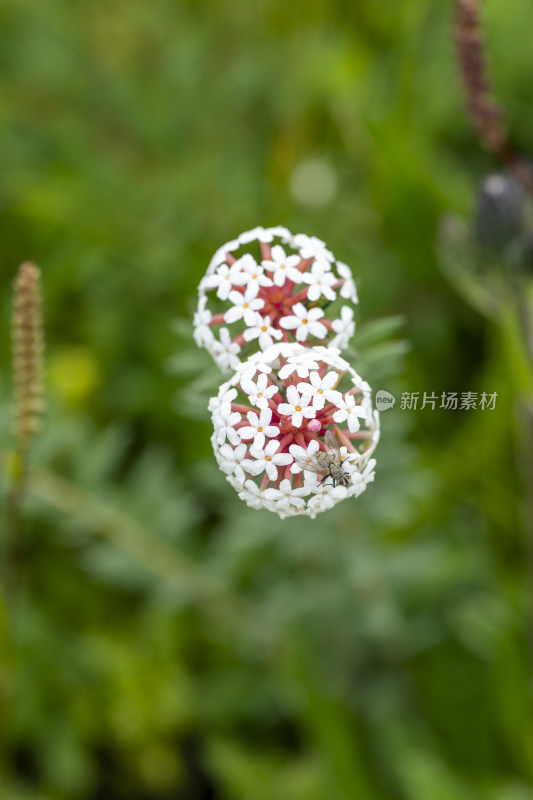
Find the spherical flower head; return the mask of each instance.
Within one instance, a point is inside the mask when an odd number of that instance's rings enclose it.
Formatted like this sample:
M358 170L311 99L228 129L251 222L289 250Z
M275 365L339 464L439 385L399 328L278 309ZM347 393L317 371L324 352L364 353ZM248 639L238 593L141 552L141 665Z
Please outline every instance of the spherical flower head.
M198 345L207 348L222 371L233 371L253 353L278 343L303 343L307 346L332 344L340 349L346 346L354 332L353 306L358 300L355 286L350 269L343 262L338 262L322 241L304 234L293 235L284 227L257 228L247 232L217 250L200 284L198 308L194 318L195 338Z
M275 511L283 518L304 513L311 517L334 506L341 500L361 494L373 479L375 462L371 457L379 438L379 417L372 405L370 387L341 356L337 348L320 346L309 349L296 343L285 343L271 346L253 355L244 363L239 365L233 376L221 386L218 395L209 402L214 429L211 441L218 464L243 501L253 508Z

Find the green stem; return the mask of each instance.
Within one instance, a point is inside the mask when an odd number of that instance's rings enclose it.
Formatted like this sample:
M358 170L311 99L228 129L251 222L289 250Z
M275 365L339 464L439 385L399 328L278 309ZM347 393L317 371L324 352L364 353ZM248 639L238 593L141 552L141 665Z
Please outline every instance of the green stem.
M526 555L528 563L528 575L529 591L525 594L529 598L528 607L530 648L533 654L533 358L531 336L532 329L529 299L525 293L525 287L521 286L521 292L517 291L515 311L504 316L501 321L505 354L510 369L511 377L514 382L514 393L516 397L516 441L517 465L522 484L522 523L526 544Z
M29 449L19 442L18 446L12 455L9 467L9 488L6 500L6 526L2 557L2 589L0 599L0 772L6 774L7 744L13 688L17 638L16 629L16 614L23 573L22 567L24 547L24 532L23 509L27 485L28 461Z
M12 460L9 466L10 488L7 496L6 511L6 536L4 544L3 563L3 579L6 597L10 603L14 601L20 587L24 544L24 530L23 509L27 486L29 455L29 449L20 443L12 455Z

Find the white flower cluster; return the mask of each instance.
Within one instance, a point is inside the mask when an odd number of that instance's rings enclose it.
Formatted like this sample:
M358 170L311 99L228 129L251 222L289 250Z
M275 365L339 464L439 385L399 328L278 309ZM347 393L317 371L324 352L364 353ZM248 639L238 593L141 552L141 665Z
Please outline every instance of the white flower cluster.
M237 493L250 507L274 511L283 518L301 513L313 517L347 497L358 496L374 478L375 460L371 457L379 438L379 418L372 406L370 388L339 353L354 333L353 305L359 301L350 269L334 257L321 240L301 234L295 236L283 227L250 230L217 250L199 286L199 304L193 321L196 343L208 350L221 370L235 372L209 403L214 429L212 440L216 460Z
M339 349L320 346L310 349L295 343L285 343L271 346L251 356L245 364L239 365L233 377L221 386L218 394L209 403L214 429L212 443L218 464L242 499L253 508L262 508L277 512L282 518L296 514L306 514L313 518L346 497L358 496L373 479L375 462L371 457L379 437L379 419L372 407L370 388L340 355Z
M355 329L352 305L358 302L354 281L348 266L336 260L321 240L303 234L293 235L284 227L255 228L227 243L216 252L199 286L199 300L194 322L196 343L210 352L219 367L225 371L235 369L257 350L263 350L277 342L294 342L311 344L328 344L341 348L346 346Z

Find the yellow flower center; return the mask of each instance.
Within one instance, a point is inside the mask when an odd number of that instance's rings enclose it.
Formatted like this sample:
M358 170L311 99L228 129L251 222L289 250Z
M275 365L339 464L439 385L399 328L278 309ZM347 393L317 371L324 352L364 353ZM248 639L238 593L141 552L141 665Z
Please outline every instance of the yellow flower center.
M296 406L295 409L298 413L299 412L301 411L301 407L300 406Z
M271 456L266 456L265 460L267 461L271 461Z
M302 322L302 324L306 325L308 322L308 320L307 319L303 319Z

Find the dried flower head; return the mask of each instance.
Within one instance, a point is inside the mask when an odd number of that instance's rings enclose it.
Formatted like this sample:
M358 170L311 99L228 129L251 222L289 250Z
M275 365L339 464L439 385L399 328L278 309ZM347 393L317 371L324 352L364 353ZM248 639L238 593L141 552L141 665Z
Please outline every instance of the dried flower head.
M12 334L14 392L15 390L15 434L22 448L28 448L32 437L39 428L44 403L43 374L43 360L44 340L42 320L40 272L37 266L29 261L21 265L14 286L14 304Z
M476 241L483 252L489 255L493 252L501 253L518 241L523 232L524 222L525 194L521 185L513 175L507 172L489 174L484 178L479 189L477 198L473 228Z
M275 511L282 517L304 513L313 518L346 497L359 496L373 479L375 462L371 457L379 438L379 417L372 407L370 386L340 356L338 348L327 347L306 348L296 342L272 346L251 356L220 389L209 405L214 427L212 442L218 464L240 496L249 506Z
M196 343L208 350L222 370L236 369L250 354L279 342L296 342L308 345L327 344L342 348L347 344L354 331L353 310L352 304L357 303L357 294L350 268L336 260L320 239L302 234L293 236L285 227L266 228L257 228L243 234L236 240L226 244L215 254L199 287L199 301L194 320Z

